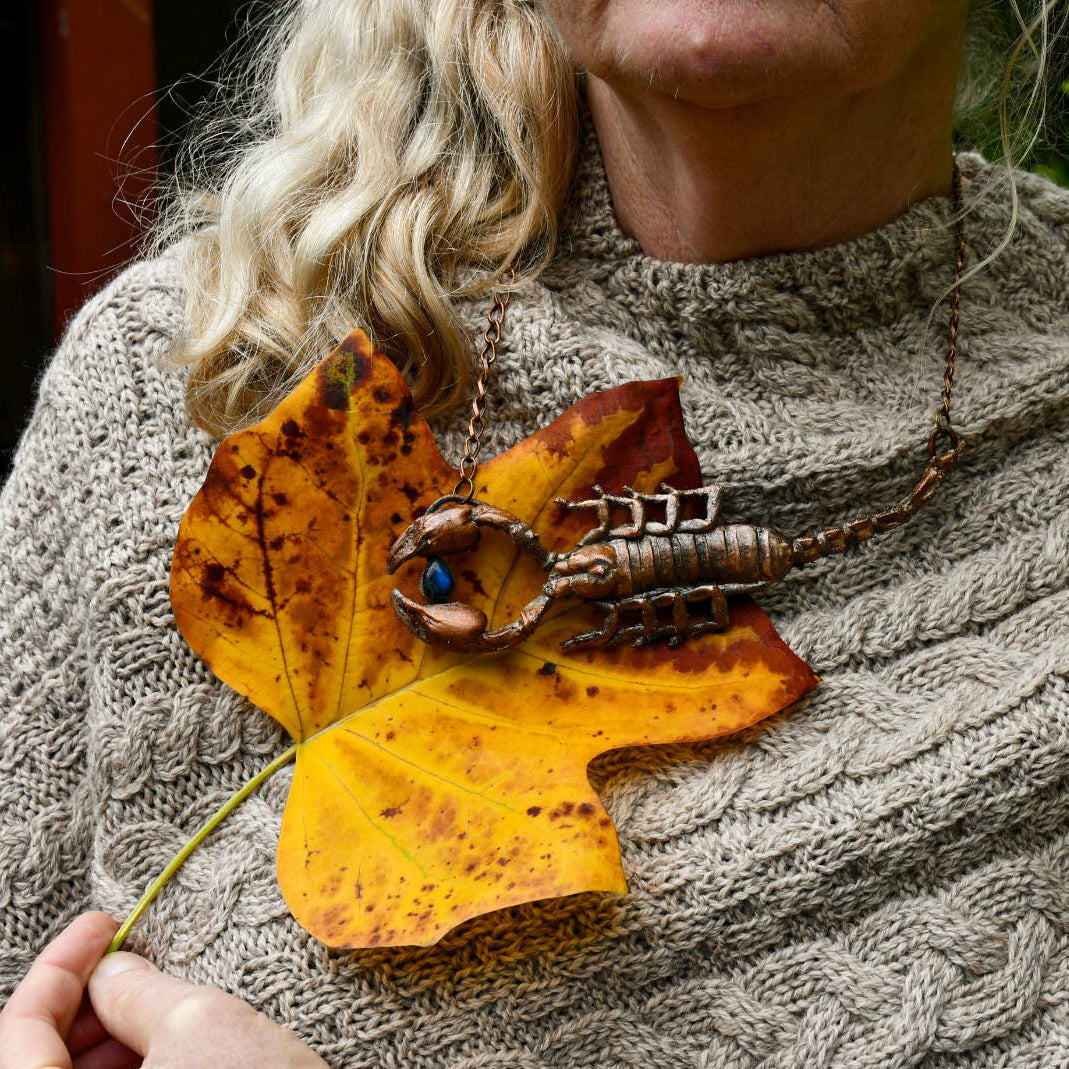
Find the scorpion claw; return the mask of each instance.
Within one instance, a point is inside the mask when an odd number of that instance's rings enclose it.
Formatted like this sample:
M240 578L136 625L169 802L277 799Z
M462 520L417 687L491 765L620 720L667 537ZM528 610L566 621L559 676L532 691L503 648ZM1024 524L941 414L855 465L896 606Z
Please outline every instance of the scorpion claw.
M416 557L428 557L463 552L473 549L478 545L481 535L480 529L473 516L471 506L465 505L434 511L429 511L414 521L395 541L386 560L386 570L390 575L400 566Z
M477 609L458 602L435 605L419 604L395 589L391 596L393 607L400 620L421 640L428 643L441 644L461 652L481 650L480 640L485 633L488 621L484 613Z
M458 602L435 605L419 604L395 589L391 596L395 612L403 623L421 640L428 643L442 645L456 652L495 652L511 648L529 636L551 603L551 599L543 595L536 598L521 612L519 619L493 631L487 631L487 618L482 611Z

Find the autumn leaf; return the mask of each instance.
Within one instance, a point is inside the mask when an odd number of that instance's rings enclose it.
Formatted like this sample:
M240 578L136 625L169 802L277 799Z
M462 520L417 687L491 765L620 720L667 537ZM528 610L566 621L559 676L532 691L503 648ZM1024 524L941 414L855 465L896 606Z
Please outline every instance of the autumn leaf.
M265 421L224 440L180 530L172 572L172 603L181 633L217 676L279 721L298 743L296 768L280 834L277 875L288 906L306 929L334 948L433 943L468 918L513 904L588 890L626 891L615 829L585 774L592 757L616 747L708 739L746 727L796 700L815 680L750 601L734 606L731 628L679 646L560 649L560 640L594 625L597 611L582 604L547 620L533 638L503 654L460 654L420 643L398 620L389 599L396 583L416 598L417 565L398 578L385 574L385 560L396 537L456 480L393 365L356 332ZM582 499L594 484L652 490L665 480L682 487L701 484L697 463L685 437L675 380L629 384L585 399L549 426L480 468L475 494L533 525L551 549L569 549L590 526L589 517L555 506L554 498ZM545 582L537 564L501 535L490 534L477 551L450 559L459 582L455 597L484 611L493 628L513 619Z

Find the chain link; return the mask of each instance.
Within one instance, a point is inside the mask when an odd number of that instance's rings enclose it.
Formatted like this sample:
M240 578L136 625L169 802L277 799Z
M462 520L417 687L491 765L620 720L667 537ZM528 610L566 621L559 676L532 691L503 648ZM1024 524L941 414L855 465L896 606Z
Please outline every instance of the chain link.
M511 294L507 289L505 292L495 291L492 306L487 315L488 322L483 334L484 343L480 355L481 368L472 402L472 410L463 456L459 466L460 477L452 493L462 500L469 501L474 497L475 487L474 479L478 468L478 460L486 427L484 416L489 378L493 365L497 358L497 346L501 339L503 323Z

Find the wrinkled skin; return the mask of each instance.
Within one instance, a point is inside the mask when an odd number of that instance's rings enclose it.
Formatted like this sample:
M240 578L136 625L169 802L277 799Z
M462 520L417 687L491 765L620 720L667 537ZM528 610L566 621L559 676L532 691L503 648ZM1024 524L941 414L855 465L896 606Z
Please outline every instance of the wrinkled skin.
M951 131L960 52L968 14L968 0L545 0L545 7L571 53L588 73L586 95L599 141L618 223L646 252L657 259L697 263L722 262L836 244L881 227L921 198L950 193L952 168Z

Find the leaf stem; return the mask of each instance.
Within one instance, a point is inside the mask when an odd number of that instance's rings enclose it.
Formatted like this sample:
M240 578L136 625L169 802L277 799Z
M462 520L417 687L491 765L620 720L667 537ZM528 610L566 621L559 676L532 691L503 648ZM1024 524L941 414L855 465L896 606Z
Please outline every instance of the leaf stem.
M166 884L199 845L223 820L255 790L275 773L294 759L298 749L298 744L294 744L248 781L202 824L190 839L149 886L113 938L104 955L120 950L131 929Z

